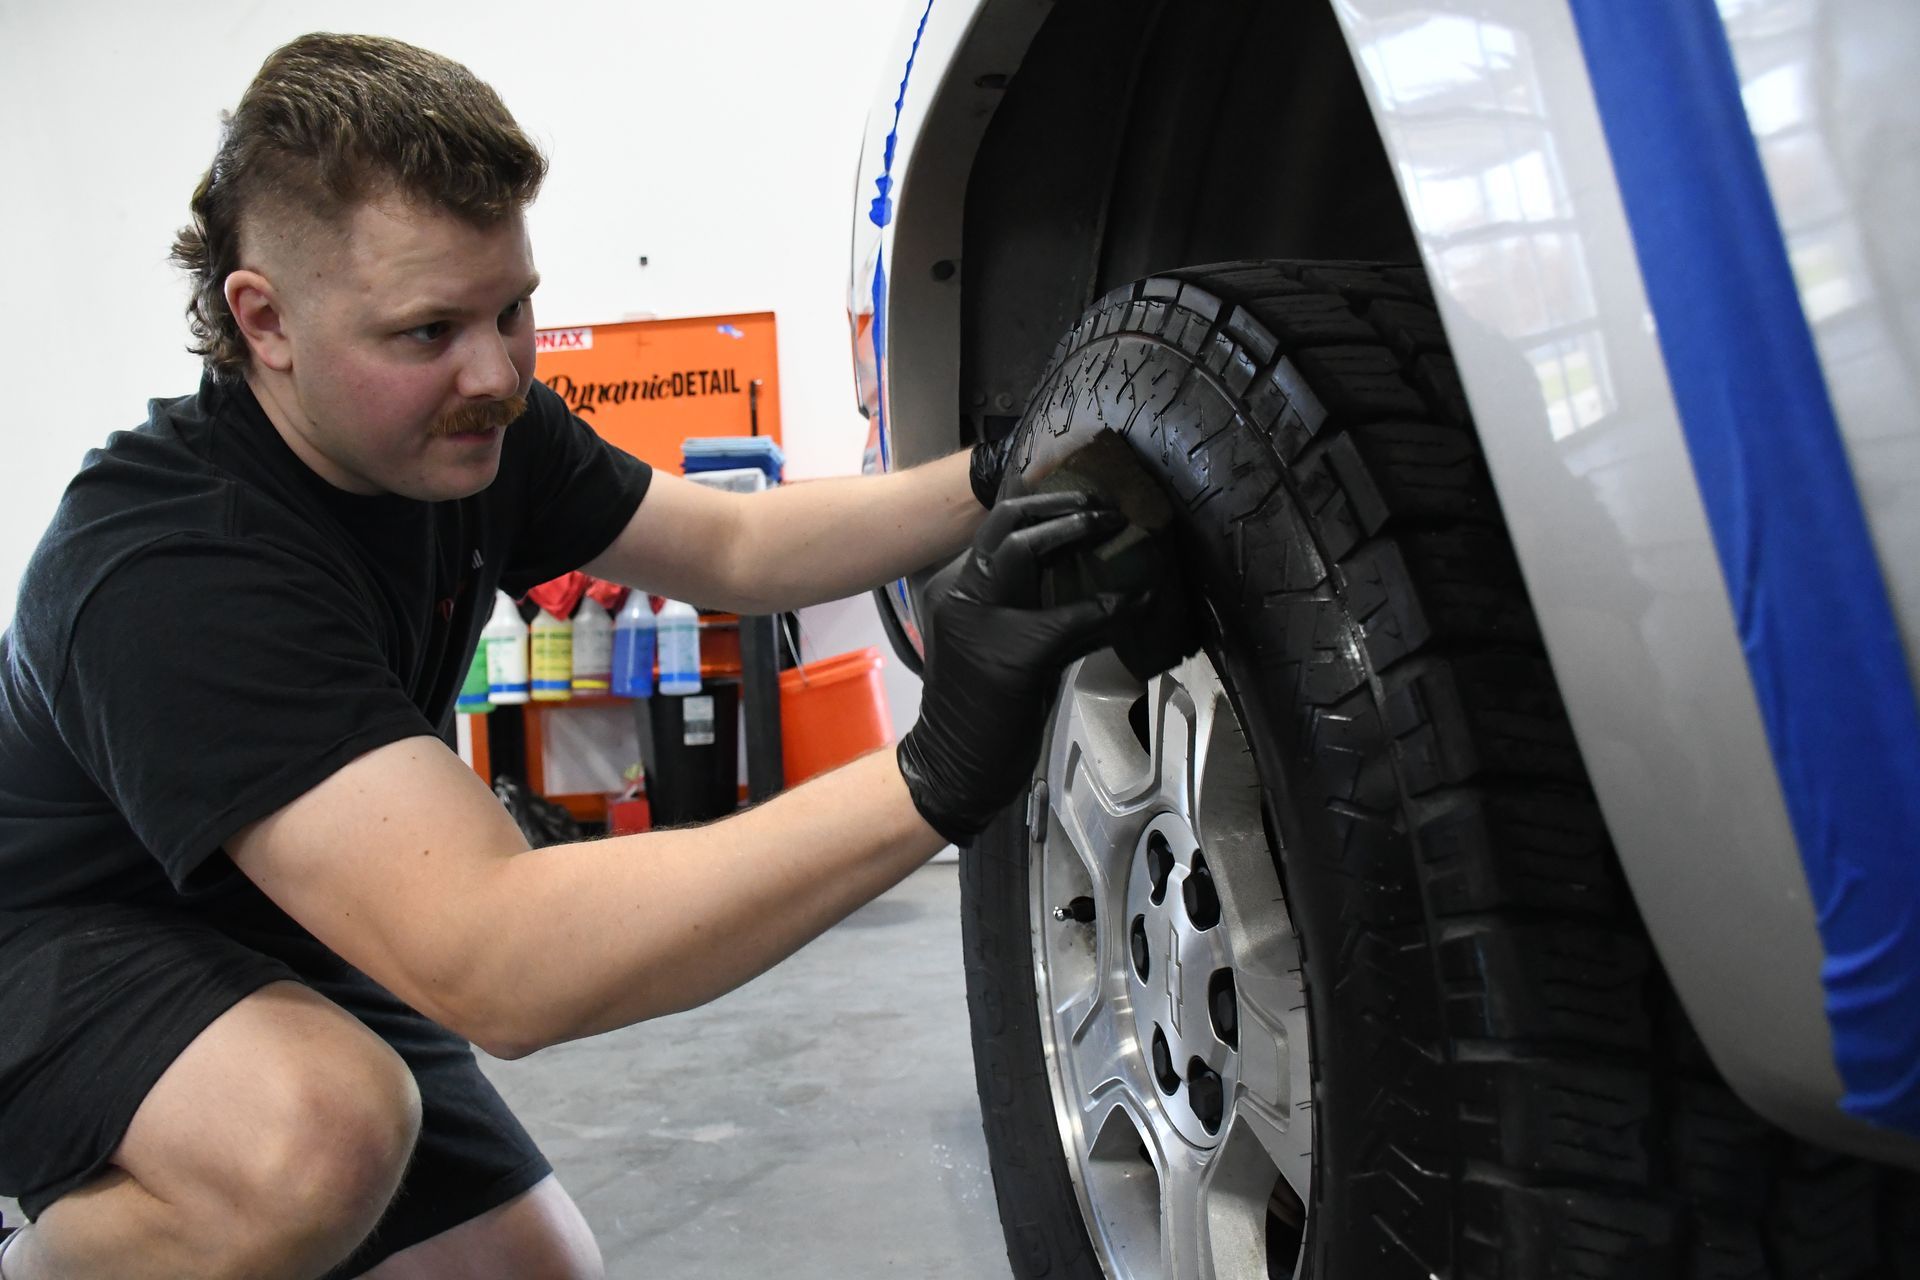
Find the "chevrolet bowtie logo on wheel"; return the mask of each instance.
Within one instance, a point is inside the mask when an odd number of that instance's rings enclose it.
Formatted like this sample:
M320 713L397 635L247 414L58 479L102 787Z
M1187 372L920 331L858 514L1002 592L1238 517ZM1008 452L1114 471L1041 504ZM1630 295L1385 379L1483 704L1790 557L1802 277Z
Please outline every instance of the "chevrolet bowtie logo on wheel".
M1166 939L1165 992L1169 1009L1170 1022L1176 1035L1184 1034L1182 1026L1183 1001L1182 986L1183 979L1180 952L1180 934L1177 925L1170 921L1166 924Z

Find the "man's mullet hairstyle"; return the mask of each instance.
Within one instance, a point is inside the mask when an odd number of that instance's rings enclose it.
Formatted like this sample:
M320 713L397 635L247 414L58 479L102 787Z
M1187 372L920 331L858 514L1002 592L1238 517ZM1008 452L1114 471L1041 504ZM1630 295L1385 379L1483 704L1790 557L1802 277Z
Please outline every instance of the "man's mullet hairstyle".
M298 38L270 55L232 113L226 115L219 150L191 199L191 222L178 233L170 257L192 275L193 291L186 310L195 342L189 346L216 379L238 379L247 368L248 348L223 294L226 278L241 266L242 219L268 208L342 227L357 204L391 194L460 217L478 227L487 227L532 202L546 174L546 161L511 116L495 91L458 62L401 42L377 37L315 33Z

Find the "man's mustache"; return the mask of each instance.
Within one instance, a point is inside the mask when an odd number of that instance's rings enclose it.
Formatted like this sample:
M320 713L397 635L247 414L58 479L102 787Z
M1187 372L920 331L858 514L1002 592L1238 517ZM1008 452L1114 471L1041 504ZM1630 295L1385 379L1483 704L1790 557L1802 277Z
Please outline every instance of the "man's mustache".
M527 399L524 395L516 394L507 399L463 406L445 415L430 428L430 435L437 437L486 431L507 426L524 414L527 407Z

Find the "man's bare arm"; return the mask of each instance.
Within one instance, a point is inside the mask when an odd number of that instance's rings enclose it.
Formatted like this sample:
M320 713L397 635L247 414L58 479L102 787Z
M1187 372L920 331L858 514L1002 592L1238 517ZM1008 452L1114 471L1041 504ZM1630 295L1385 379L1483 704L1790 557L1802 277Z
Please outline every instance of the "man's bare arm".
M657 473L645 499L614 543L585 568L596 576L704 606L749 613L776 612L853 595L954 556L985 517L969 483L969 456L963 453L913 469L878 476L837 478L788 484L758 495L723 493L665 473Z
M697 1005L757 975L905 876L944 843L915 811L892 752L876 753L734 818L707 826L531 850L486 786L435 738L392 743L361 758L282 811L244 831L228 848L241 870L320 940L415 1007L496 1055L505 1057Z
M435 738L415 737L372 751L227 843L240 870L321 941L421 1011L496 1053L507 1056L702 1003L759 973L898 880L947 840L966 840L1016 797L1030 779L1049 702L1067 663L1108 641L1124 602L1106 597L1042 606L1039 585L1045 565L1111 535L1119 519L1078 494L1002 500L931 607L946 640L929 661L919 720L895 752L872 754L745 814L707 826L530 851L487 787Z

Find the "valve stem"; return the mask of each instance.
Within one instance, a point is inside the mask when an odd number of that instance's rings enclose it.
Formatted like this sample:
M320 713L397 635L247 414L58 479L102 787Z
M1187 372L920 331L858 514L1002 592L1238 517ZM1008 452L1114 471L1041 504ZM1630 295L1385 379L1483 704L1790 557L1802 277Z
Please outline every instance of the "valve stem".
M1051 913L1054 919L1061 922L1071 921L1083 924L1094 922L1095 916L1095 905L1092 899L1086 896L1077 896L1064 906L1056 906Z

